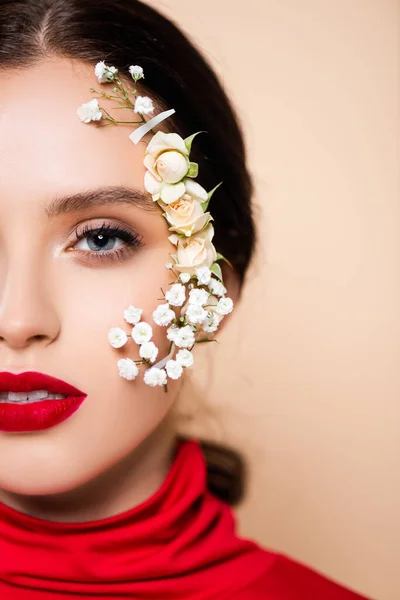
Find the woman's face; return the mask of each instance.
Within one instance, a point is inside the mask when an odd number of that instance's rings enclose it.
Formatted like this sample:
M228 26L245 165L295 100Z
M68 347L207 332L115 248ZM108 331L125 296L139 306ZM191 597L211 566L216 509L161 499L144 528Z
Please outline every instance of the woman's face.
M0 431L0 488L14 493L29 494L59 493L84 484L124 458L154 431L170 410L182 381L168 380L168 394L162 386L150 387L143 382L144 365L133 382L118 375L117 360L124 357L139 360L138 347L132 340L118 350L108 343L108 332L114 325L129 332L131 328L123 318L123 310L132 304L144 310L141 319L152 324L159 360L169 352L166 330L152 322L152 313L171 281L171 275L165 267L174 248L168 239L168 227L160 208L149 196L147 209L134 201L112 204L100 190L94 195L98 204L82 209L79 202L66 201L63 212L54 211L54 200L107 186L120 186L143 189L143 156L150 133L136 147L128 137L137 125L99 126L81 123L76 114L77 107L94 97L88 88L105 89L95 79L93 67L63 59L53 59L17 73L6 71L0 73L0 371L20 372L32 369L65 380L88 395L74 415L57 425L40 431L15 433ZM130 236L140 236L140 246L131 246L117 235L110 239L105 250L96 246L96 237L88 235L78 242L76 235L102 226L119 227ZM121 120L136 120L133 112L113 109L112 101L101 100L100 104Z

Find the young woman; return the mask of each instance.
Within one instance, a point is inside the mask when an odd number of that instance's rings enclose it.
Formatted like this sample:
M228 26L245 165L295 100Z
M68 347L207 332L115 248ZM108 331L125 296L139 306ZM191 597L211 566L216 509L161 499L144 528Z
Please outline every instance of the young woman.
M256 241L251 204L252 183L246 167L243 139L232 108L213 71L178 27L149 7L135 0L0 0L0 597L9 600L81 598L280 600L356 600L362 597L307 567L237 536L231 503L238 496L234 454L225 453L225 479L233 484L225 488L211 460L218 448L176 435L174 411L184 375L196 356L189 338L196 333L199 342L229 321L231 309L238 300ZM176 112L144 133L140 126L171 108ZM123 93L137 83L136 104ZM180 294L191 296L184 315ZM132 325L132 347L127 345L127 324ZM185 209L199 212L182 222ZM132 145L131 132L142 131ZM210 192L223 180L212 199ZM139 365L148 374L139 377ZM187 167L176 176L179 164Z

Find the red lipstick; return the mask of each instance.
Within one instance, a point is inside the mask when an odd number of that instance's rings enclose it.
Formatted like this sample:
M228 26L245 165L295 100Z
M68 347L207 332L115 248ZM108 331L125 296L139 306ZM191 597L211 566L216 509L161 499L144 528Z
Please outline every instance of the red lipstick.
M52 395L62 395L66 398L58 399L42 399L29 402L19 403L8 401L1 397L0 406L0 430L8 432L23 432L47 429L60 423L72 415L79 407L88 395L73 386L57 378L34 371L29 371L18 374L7 372L0 372L0 393L9 392L19 393L45 390Z

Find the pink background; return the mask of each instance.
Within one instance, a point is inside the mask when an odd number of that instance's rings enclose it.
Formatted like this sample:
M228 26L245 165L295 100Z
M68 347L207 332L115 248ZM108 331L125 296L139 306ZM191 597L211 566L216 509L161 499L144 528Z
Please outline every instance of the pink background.
M197 395L187 389L181 408L195 414L192 422L181 425L184 431L237 446L250 461L251 479L246 500L237 510L240 533L300 560L378 600L400 600L400 444L399 421L400 356L399 149L399 3L395 0L249 0L234 3L230 0L157 0L148 2L177 21L210 60L235 103L244 126L249 150L249 161L257 186L258 222L262 243L241 305L220 338L221 344L204 344L197 352L199 366L192 373Z

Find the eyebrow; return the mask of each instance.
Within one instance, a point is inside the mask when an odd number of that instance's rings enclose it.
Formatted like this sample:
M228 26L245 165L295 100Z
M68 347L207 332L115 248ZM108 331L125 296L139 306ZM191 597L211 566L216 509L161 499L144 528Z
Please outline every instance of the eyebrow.
M91 208L113 204L127 204L151 212L160 211L157 202L153 201L151 194L140 190L136 188L121 186L105 186L82 191L71 195L67 195L57 196L52 199L49 205L44 208L47 217L52 218L65 214L87 210Z

